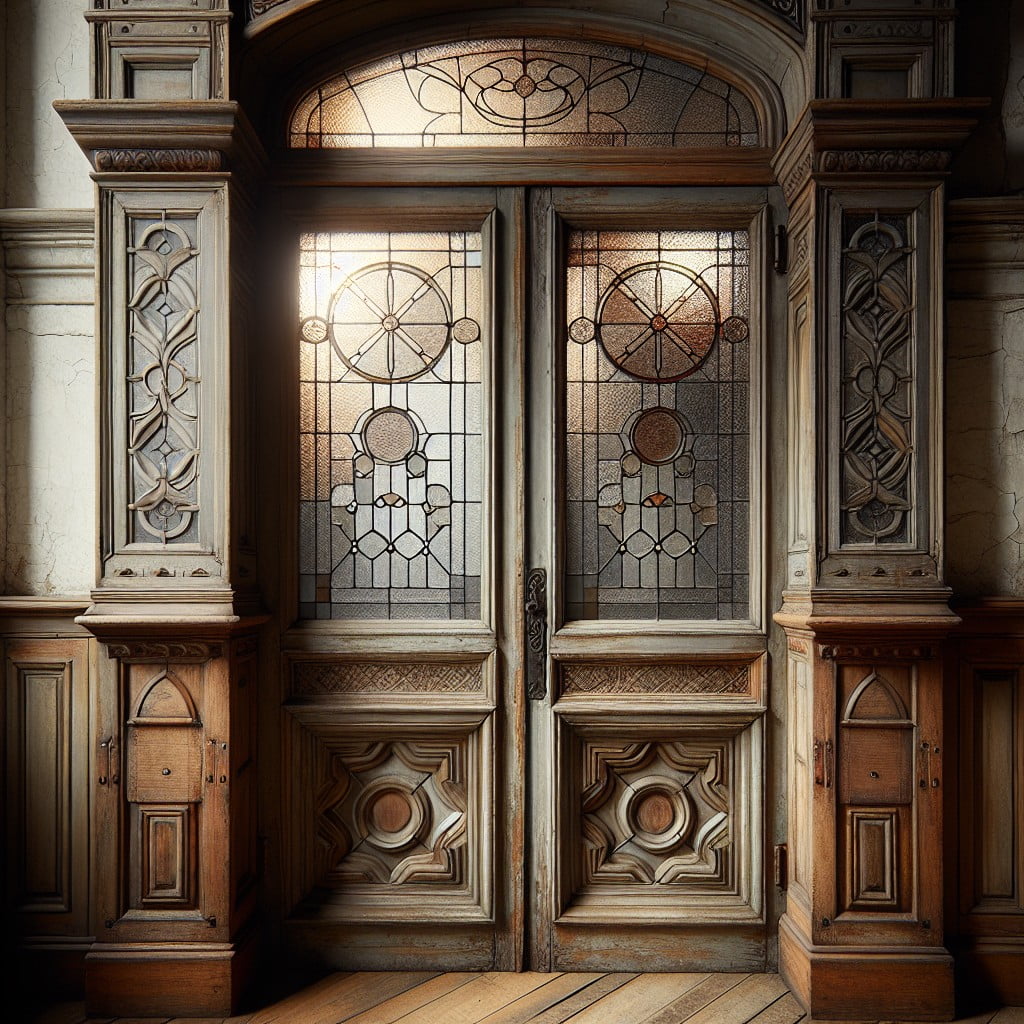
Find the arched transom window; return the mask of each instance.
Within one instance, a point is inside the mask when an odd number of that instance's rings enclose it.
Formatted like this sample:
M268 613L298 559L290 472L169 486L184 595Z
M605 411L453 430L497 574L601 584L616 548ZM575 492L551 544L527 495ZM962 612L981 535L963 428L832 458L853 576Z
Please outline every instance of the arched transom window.
M753 147L760 144L756 113L749 99L732 84L700 68L641 51L587 41L532 38L501 38L430 46L367 63L331 78L306 94L291 117L289 143L292 148L483 146L638 147Z

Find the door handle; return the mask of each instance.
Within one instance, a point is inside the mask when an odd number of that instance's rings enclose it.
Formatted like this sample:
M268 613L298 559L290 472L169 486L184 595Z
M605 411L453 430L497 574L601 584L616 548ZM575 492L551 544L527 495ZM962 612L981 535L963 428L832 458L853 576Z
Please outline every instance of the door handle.
M546 590L547 581L546 572L543 568L533 568L528 575L526 585L525 617L526 677L527 696L534 700L544 700L547 694L546 676L547 664L547 613Z

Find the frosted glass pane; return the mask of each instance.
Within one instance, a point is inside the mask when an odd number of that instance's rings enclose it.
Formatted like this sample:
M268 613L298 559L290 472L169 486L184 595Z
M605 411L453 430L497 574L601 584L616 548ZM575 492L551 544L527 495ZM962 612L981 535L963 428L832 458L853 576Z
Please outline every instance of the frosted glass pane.
M566 266L565 494L567 619L638 619L743 620L749 616L749 462L750 432L749 349L749 238L746 232L680 231L571 231Z
M488 146L534 146L714 147L759 145L759 130L753 105L735 87L701 69L641 51L579 40L519 38L479 40L427 47L363 65L328 80L302 98L291 117L289 143L293 148Z
M300 525L302 617L345 619L476 619L480 617L481 507L483 495L482 266L480 234L463 232L357 233L325 232L301 236L299 257L300 473L303 500Z

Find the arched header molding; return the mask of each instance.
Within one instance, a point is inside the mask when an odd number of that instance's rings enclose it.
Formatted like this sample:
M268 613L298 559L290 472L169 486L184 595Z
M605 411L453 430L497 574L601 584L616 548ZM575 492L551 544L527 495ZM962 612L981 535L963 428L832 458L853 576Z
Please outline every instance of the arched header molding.
M635 50L663 59L683 63L724 82L751 101L759 128L761 146L775 150L804 106L808 95L803 43L794 31L762 4L746 0L675 0L667 8L663 0L639 0L627 6L619 0L572 0L541 9L481 0L468 18L465 5L451 0L409 0L407 12L399 0L379 0L324 3L320 0L286 0L246 26L244 44L235 63L237 95L268 146L281 147L289 120L306 93L342 72L405 52L461 40L532 37L590 42Z

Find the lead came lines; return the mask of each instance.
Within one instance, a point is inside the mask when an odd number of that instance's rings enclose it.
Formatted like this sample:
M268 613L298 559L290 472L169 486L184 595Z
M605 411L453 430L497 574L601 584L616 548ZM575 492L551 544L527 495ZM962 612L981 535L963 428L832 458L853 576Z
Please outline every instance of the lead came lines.
M587 232L570 234L566 321L567 347L568 618L649 618L744 619L749 616L748 579L749 497L746 477L749 441L749 322L749 240L745 232Z
M481 259L479 234L458 232L321 234L304 235L301 250L299 335L303 351L303 499L300 534L300 614L315 618L478 618L480 613L480 494L465 492L469 483L478 488L481 475L482 388L480 343Z

